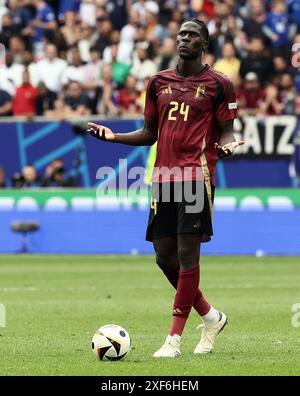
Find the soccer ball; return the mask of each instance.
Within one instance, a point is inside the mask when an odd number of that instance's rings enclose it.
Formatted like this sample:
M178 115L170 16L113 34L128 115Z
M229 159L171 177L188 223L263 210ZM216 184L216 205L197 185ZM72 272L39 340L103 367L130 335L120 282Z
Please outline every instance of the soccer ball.
M92 342L92 348L96 356L100 360L106 360L115 361L123 359L127 356L131 348L131 342L130 337L128 333L123 327L116 325L112 324L108 324L101 327L97 330L93 337Z

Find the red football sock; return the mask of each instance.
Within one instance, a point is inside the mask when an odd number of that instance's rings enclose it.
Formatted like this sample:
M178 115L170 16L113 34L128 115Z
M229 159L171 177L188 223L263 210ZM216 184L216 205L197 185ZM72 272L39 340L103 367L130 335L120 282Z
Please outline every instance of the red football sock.
M211 307L211 306L205 298L203 294L199 288L196 293L196 294L193 306L194 308L200 316L202 316L206 315L209 311Z
M186 322L194 302L199 283L199 265L197 267L187 271L179 271L179 278L173 308L173 323L171 329L169 333L171 336L175 334L181 336Z
M201 290L199 288L196 292L195 298L193 306L194 308L200 316L202 316L206 315L209 311L211 306L205 298ZM179 271L163 271L165 275L171 284L176 290L177 286L179 277Z

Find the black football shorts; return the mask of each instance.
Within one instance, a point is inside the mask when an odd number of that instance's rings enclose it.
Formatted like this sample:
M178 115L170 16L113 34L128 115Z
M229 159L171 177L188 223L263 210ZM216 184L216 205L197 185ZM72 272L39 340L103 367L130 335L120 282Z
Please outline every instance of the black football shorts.
M212 217L214 193L214 187L209 179L204 181L191 181L163 183L153 183L152 188L152 197L146 236L146 241L152 241L161 238L175 236L179 234L195 234L202 235L202 242L208 242L213 234L212 223Z

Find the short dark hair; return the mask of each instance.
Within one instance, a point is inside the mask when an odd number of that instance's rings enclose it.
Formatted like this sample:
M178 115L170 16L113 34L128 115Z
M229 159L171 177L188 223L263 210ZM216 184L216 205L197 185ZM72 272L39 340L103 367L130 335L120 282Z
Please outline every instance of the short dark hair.
M90 52L96 52L101 53L101 52L98 46L94 45L90 47Z
M200 26L203 33L205 37L205 40L208 41L209 39L209 32L207 27L204 21L196 18L190 18L192 19L185 20L183 23L183 24L187 22L193 22L199 25Z

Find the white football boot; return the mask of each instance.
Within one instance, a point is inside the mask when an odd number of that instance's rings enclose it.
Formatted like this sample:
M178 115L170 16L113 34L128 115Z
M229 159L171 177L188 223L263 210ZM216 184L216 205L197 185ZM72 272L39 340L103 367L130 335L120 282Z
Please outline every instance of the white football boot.
M175 334L172 336L168 335L162 347L153 354L153 357L157 358L164 357L171 357L173 358L181 356L180 347L180 342L181 338L179 335Z
M202 329L202 333L200 341L196 347L194 351L195 354L205 354L213 351L214 343L216 337L224 328L227 323L228 323L226 315L222 312L219 312L220 316L220 317L219 321L213 323L207 324L202 324L197 327L197 329L203 328Z

